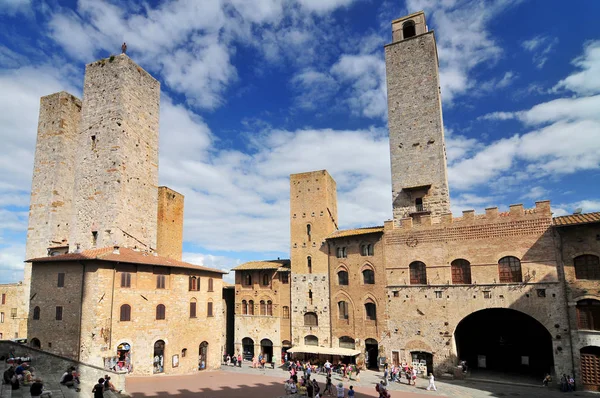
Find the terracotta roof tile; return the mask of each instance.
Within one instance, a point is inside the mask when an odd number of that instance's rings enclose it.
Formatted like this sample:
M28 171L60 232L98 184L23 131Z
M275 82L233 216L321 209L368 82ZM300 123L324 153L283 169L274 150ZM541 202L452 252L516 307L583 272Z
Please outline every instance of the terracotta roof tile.
M380 233L384 231L384 226L376 226L374 227L367 227L354 229L344 230L339 230L334 232L329 235L326 239L331 239L351 236L367 234L374 233Z
M244 270L256 270L265 269L263 270L272 269L278 270L282 267L290 266L290 259L284 259L282 260L274 260L256 261L252 261L244 263L238 266L231 269L235 271Z
M229 272L197 265L160 256L156 256L149 253L121 247L117 255L113 246L100 248L87 250L80 253L69 253L61 255L37 258L26 260L26 262L36 263L66 261L98 260L124 263L141 264L198 270L222 274L226 274Z
M572 225L593 223L600 222L600 212L591 212L593 213L576 214L568 215L564 216L554 217L554 225L559 226L568 226Z

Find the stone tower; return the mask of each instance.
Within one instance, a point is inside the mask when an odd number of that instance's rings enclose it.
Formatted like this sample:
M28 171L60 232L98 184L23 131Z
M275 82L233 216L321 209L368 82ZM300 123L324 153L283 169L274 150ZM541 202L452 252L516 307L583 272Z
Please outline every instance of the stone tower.
M181 261L182 257L183 233L184 205L184 196L181 194L165 186L158 187L158 208L157 231L157 251L159 255Z
M437 51L434 32L427 29L424 12L420 11L392 22L392 43L385 46L385 52L388 98L388 117L392 181L393 216L395 220L407 217L420 218L418 216L430 214L435 221L442 214L450 212L450 207L440 89Z
M70 251L83 250L116 244L145 250L156 249L157 231L157 214L159 111L160 83L125 55L125 53L88 64L86 68L80 130L77 140L74 209L69 238Z
M291 325L293 345L315 344L315 339L311 337L305 340L306 336L315 336L318 340L318 346L331 346L329 295L328 260L327 245L324 245L325 238L337 229L337 198L336 183L326 170L290 175L291 274L293 274L291 288ZM317 325L314 325L315 316Z

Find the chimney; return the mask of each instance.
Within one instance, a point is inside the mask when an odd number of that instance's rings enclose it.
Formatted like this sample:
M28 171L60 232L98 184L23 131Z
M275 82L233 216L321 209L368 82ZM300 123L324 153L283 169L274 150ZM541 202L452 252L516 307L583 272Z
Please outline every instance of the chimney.
M120 247L118 245L114 245L113 248L113 254L120 254L120 249L119 251Z

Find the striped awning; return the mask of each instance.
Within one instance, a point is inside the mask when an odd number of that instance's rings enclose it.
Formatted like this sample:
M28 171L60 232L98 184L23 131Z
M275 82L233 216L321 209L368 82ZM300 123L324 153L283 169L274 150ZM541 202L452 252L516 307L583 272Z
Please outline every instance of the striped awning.
M360 354L360 351L352 349L335 347L304 346L295 346L287 350L288 353L299 353L322 354L327 355L350 356L355 356Z

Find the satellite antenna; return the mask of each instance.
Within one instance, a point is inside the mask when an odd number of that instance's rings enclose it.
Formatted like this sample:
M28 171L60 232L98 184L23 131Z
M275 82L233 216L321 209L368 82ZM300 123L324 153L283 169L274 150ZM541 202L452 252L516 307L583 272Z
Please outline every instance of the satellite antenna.
M578 208L576 208L573 214L577 215L581 214L583 209L580 207Z

